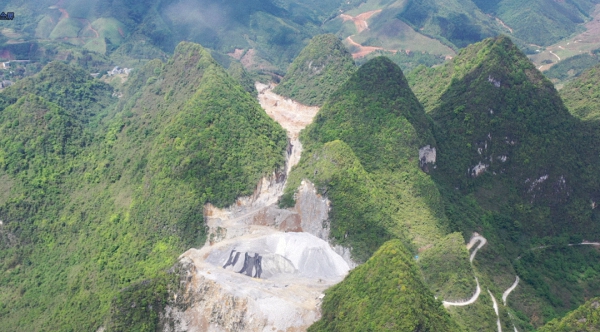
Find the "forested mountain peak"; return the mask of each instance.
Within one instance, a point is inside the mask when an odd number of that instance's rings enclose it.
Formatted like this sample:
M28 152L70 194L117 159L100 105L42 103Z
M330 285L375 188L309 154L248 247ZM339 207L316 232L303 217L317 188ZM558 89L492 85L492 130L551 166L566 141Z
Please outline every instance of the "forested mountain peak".
M306 136L308 141L325 143L336 139L340 139L350 145L368 170L385 167L396 168L407 161L405 156L417 153L419 148L427 144L434 144L430 123L418 101L410 89L401 69L386 57L377 57L367 62L345 83L335 92L317 115L315 123L307 128ZM384 156L390 159L380 158Z
M579 195L590 196L592 189L586 182L577 162L586 146L591 148L589 139L581 136L585 132L567 110L551 82L546 79L507 37L502 36L485 40L465 48L449 63L439 68L426 70L422 69L410 77L415 93L429 105L436 128L436 139L439 143L439 172L444 173L454 186L469 191L487 182L496 183L507 188L512 187L530 202L544 202L553 206L557 211L561 205Z
M309 331L392 330L397 331L457 331L461 330L444 309L440 301L436 300L424 283L420 272L410 254L399 240L393 240L385 243L365 264L354 269L343 282L326 291L322 318L311 327Z
M355 70L355 66L351 55L338 37L332 34L316 35L301 52L288 69L288 71L281 84L276 87L275 92L291 98L307 105L322 105L331 94L342 84L346 81Z
M2 92L6 107L0 113L0 173L7 193L0 198L1 233L11 242L0 242L2 262L12 261L0 274L3 289L12 289L0 295L0 317L5 325L21 331L43 330L95 330L110 320L118 322L142 312L143 324L155 324L157 318L144 305L127 312L117 311L109 318L111 303L120 290L157 275L170 267L181 252L204 242L203 206L207 201L220 206L233 203L238 196L252 193L259 179L282 167L287 143L283 129L266 115L256 100L225 72L200 45L183 42L168 63L155 60L134 71L124 86L120 100L113 95L110 86L79 70L60 64L51 64L38 75L23 80ZM88 114L97 109L99 114L79 117L77 113Z

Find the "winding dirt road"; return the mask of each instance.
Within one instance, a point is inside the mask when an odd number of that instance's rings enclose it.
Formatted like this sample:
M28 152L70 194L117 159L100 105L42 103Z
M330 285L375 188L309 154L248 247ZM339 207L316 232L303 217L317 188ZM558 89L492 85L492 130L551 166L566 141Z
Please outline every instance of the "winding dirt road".
M481 292L480 285L476 276L475 278L477 287L475 292L473 296L467 300L451 302L452 301L442 301L444 307L457 306L464 306L469 305L475 302L478 298ZM471 264L476 255L477 251L487 243L487 240L482 236L477 233L473 233L473 234L469 242L466 246L469 251L475 244L475 243L479 242L479 244L472 253L470 257Z
M342 14L341 13L340 18L342 18L344 22L350 20L355 24L357 31L357 33L361 33L363 31L368 29L368 25L367 20L375 14L376 14L382 11L383 10L379 9L377 10L370 11L368 12L362 13L354 17L351 16L346 14Z
M479 285L478 279L479 278L475 277L476 283L477 285L476 290L473 296L469 299L461 301L452 302L448 301L444 301L442 302L444 306L444 307L457 306L464 306L472 304L477 300L481 292L480 283Z
M487 290L492 299L493 303L493 307L497 317L497 326L498 332L502 332L502 328L499 316L499 310L497 302L495 298L489 289Z
M516 276L516 279L512 286L509 287L503 294L502 298L504 306L506 306L506 302L507 298L512 291L516 288L520 280L518 276Z
M482 236L474 232L473 236L470 241L467 245L467 250L470 250L476 242L480 241L480 244L474 250L471 254L470 258L470 262L472 263L475 257L478 250L484 246L487 242L487 240Z

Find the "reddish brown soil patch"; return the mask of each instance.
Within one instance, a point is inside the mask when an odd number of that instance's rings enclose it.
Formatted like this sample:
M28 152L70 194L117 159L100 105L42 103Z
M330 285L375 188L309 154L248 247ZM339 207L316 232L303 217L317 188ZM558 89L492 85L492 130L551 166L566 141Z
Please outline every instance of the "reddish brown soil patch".
M61 12L61 17L58 19L60 20L64 19L69 18L69 14L65 9L61 8L57 9Z
M354 17L344 14L339 15L344 21L348 21L349 20L353 21L356 27L358 33L368 29L368 25L367 20L372 16L377 13L381 12L381 9L376 10L363 13L362 13Z
M380 50L385 50L381 47L367 46L361 46L363 45L356 43L353 39L352 41L352 36L350 36L346 38L346 39L353 47L358 48L358 51L352 53L353 58L355 59L364 57L369 54L375 51ZM390 52L395 53L398 51L396 50L387 50Z
M86 28L92 31L95 35L96 36L91 38L98 38L99 36L99 35L98 31L94 29L88 19L78 18L78 20L82 23L87 25Z
M12 60L14 59L10 51L6 50L1 50L0 53L0 58L5 59Z

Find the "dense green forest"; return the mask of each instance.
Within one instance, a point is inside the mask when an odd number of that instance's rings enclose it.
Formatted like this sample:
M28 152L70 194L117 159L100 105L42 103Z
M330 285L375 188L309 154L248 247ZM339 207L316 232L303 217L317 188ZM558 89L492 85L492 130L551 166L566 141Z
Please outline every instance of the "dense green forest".
M355 66L351 55L347 50L338 37L332 34L316 35L310 42L294 60L288 69L286 74L281 83L273 91L279 94L291 98L307 105L322 105L333 92L346 81L355 70Z
M582 238L593 239L598 238L597 213L593 204L598 194L596 181L597 167L597 149L596 128L571 116L550 82L540 74L521 52L505 37L483 41L463 49L453 61L436 69L420 69L408 76L414 92L424 104L433 118L435 135L440 151L438 167L432 174L442 191L448 216L458 231L481 228L491 242L503 243L500 248L491 248L500 256L490 257L482 251L481 268L489 275L506 273L514 269L517 275L524 272L518 265L507 269L506 265L536 243L552 243L550 237L572 243ZM543 319L553 318L580 304L582 300L577 279L564 275L547 275L531 284L540 298L533 301L523 300L514 307L530 315L538 312ZM549 259L553 261L574 260L578 253L572 252ZM526 269L537 275L545 273L541 265L531 264ZM572 295L573 303L552 300L553 296L566 297ZM562 288L553 287L558 283Z
M323 317L311 327L308 331L461 331L457 324L452 320L439 301L435 299L422 280L421 274L413 259L400 240L393 240L387 242L364 264L351 271L344 281L328 290L322 307Z
M432 331L495 330L497 318L504 330L574 331L598 329L600 270L597 247L568 245L600 238L600 129L600 74L596 50L557 63L543 76L521 50L554 43L581 32L599 0L552 1L472 0L382 1L228 1L31 1L11 0L7 4L20 18L0 31L0 57L5 60L30 59L32 63L9 65L2 77L16 82L0 92L0 325L11 331L150 331L162 329L160 315L182 283L177 257L187 249L205 244L204 204L227 207L240 196L252 194L260 178L285 168L286 132L258 105L255 82L284 77L274 91L299 102L322 107L312 123L301 134L303 157L290 174L279 207L293 207L299 183L308 179L331 204L328 221L331 244L347 246L358 265L343 281L325 292L321 318L310 331L405 330ZM381 48L355 62L342 41L353 35L355 42ZM465 243L475 231L489 239L471 263ZM135 68L124 83L101 76L116 64ZM354 21L340 18L380 9L361 35ZM482 295L471 306L443 308L441 301L459 301L472 296L478 280ZM522 281L495 315L491 295L498 301L518 275ZM548 78L570 80L559 93ZM435 162L422 159L421 151L436 151ZM432 49L414 51L413 46Z
M203 204L209 202L221 206L231 203L236 197L252 192L259 178L283 166L283 152L287 144L283 130L264 114L257 102L214 61L206 50L195 44L181 43L169 62L152 61L132 75L124 88L124 97L119 100L111 96L111 88L82 71L60 64L50 64L36 76L22 80L2 93L3 107L0 130L2 137L0 148L4 193L0 204L3 267L1 273L0 320L14 331L50 330L94 330L106 324L113 299L120 290L157 275L172 266L181 251L204 242Z
M435 145L429 122L422 108L410 90L400 68L384 56L368 61L343 85L330 98L317 115L313 123L305 129L301 137L306 150L298 166L292 172L282 201L288 204L301 179L307 178L321 187L334 203L330 217L333 238L337 241L351 244L355 257L363 261L389 236L400 238L408 236L415 242L408 245L420 247L432 243L441 237L447 223L436 187L429 177L421 171L418 156L419 148L428 144Z
M596 331L600 329L600 298L596 297L587 301L586 303L561 319L557 319L553 320L540 329L538 330L541 332L556 332L579 331Z

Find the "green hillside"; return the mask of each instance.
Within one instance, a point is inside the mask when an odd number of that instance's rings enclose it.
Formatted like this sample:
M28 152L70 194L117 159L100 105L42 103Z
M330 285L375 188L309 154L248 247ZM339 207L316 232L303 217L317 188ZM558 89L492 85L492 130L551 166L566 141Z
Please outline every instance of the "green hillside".
M504 21L506 25L512 28L512 33L515 37L533 44L542 45L546 46L554 43L580 30L578 25L590 19L590 16L596 4L600 3L598 0L581 0L567 1L537 0L525 2L516 0L473 0L484 12L494 14Z
M245 90L254 96L258 95L255 85L255 83L251 76L244 68L241 63L232 61L228 69L227 68L227 73L234 79L240 83Z
M274 92L293 99L307 105L322 105L332 93L338 89L351 75L355 70L354 63L350 54L337 36L330 34L315 36L292 63L282 81L274 90Z
M407 2L402 12L397 15L398 18L408 22L412 28L429 36L432 36L448 45L460 48L488 37L495 36L502 28L491 18L487 16L470 0L434 0L420 1L412 0Z
M584 120L600 120L600 65L596 65L596 66L584 72L577 78L567 84L560 90L560 94L566 106L573 115Z
M367 62L344 84L329 99L317 115L314 121L301 135L305 151L299 165L292 171L283 201L289 205L294 191L302 179L306 178L319 185L333 202L331 215L332 237L334 241L351 244L354 256L363 261L389 236L408 240L407 245L412 248L418 248L432 243L443 236L447 225L438 191L431 179L419 167L426 169L428 164L419 165L419 148L435 144L430 128L431 123L409 88L401 70L387 58L379 57ZM349 159L351 163L335 162L342 158Z
M583 303L582 293L594 292L595 273L587 282L569 268L557 269L555 265L562 261L580 262L577 268L587 269L590 265L580 258L582 247L572 251L547 252L548 257L540 260L531 260L525 256L516 265L513 260L538 244L575 243L581 239L597 239L599 232L596 221L598 216L593 204L598 196L597 183L597 129L571 116L553 86L506 37L485 40L464 49L451 62L434 69L421 68L411 73L409 79L417 97L422 100L434 121L434 134L439 147L437 167L431 174L438 185L445 202L445 210L453 228L467 234L475 229L486 236L494 254L480 254L478 271L496 279L514 279L514 274L520 275L525 282L513 308L530 317L538 317L532 324L538 326L547 320L561 315Z
M343 282L327 290L322 307L322 318L308 329L310 331L457 331L461 330L427 288L423 282L421 274L410 254L399 240L393 240L386 243L364 264L352 270Z
M113 298L124 288L150 278L172 266L178 255L186 249L204 242L203 206L207 201L222 206L232 203L237 196L251 193L259 178L283 166L286 138L283 129L264 114L257 102L214 61L206 50L195 44L182 42L169 62L152 61L136 72L127 82L122 99L113 98L103 111L86 106L110 96L111 88L94 80L85 72L58 64L51 64L39 74L6 89L2 95L4 103L0 124L3 191L0 207L2 241L0 283L0 319L9 331L64 330L95 330L106 323ZM143 324L156 324L151 316Z
M461 233L452 233L436 243L431 247L419 254L418 264L422 271L426 282L437 298L445 300L458 300L470 297L476 287L473 270L469 262L469 254L464 244L464 240Z
M566 316L561 319L556 319L550 322L538 330L540 332L565 332L569 331L588 332L596 331L600 330L600 298L594 298L589 300L583 305Z

